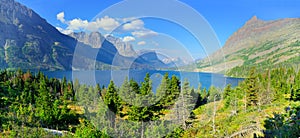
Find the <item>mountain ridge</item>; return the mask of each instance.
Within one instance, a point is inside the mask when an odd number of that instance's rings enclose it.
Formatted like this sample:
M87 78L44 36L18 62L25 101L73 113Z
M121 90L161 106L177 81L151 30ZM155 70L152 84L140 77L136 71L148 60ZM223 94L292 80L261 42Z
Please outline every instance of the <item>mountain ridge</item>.
M99 32L88 32L90 33L82 32L74 32L68 35L83 43L91 46L94 48L101 48L103 42L106 41L107 41L113 44L113 45L114 46L109 49L116 50L120 53L120 55L128 57L136 57L137 55L136 51L134 51L131 44L127 42L124 42L120 39L109 35L105 37Z
M72 68L85 70L94 68L98 69L109 68L115 66L118 68L130 67L137 68L153 68L153 66L158 67L165 67L165 65L160 63L158 58L152 61L147 61L141 58L132 56L134 52L130 55L125 53L134 51L131 46L120 43L120 49L124 49L119 53L118 47L107 40L99 33L94 33L90 36L83 36L86 34L82 34L82 40L85 39L87 40L81 41L70 36L63 34L32 10L21 4L13 0L1 0L0 11L0 68L10 68L14 69L18 68L27 69L50 70L71 70ZM73 53L77 49L81 49L80 53ZM80 54L75 57L74 61L74 54ZM95 54L95 58L91 56Z
M39 69L67 69L71 68L70 64L71 59L68 55L72 53L76 44L75 39L69 37L61 33L55 28L48 23L36 13L32 10L13 0L1 0L0 11L0 23L2 24L0 28L0 57L1 67L17 68L19 67L30 68L35 67ZM64 59L58 57L62 57L64 54Z
M229 70L236 67L241 66L256 66L260 65L265 66L265 64L278 64L285 61L296 57L296 53L299 49L296 47L289 47L295 43L300 39L300 34L298 33L300 30L300 18L288 18L269 21L265 21L254 16L249 20L239 29L231 35L222 48L218 50L207 58L197 63L199 66L198 71L211 72L219 72L224 73ZM292 49L296 52L286 52ZM286 56L290 54L295 54L289 57Z

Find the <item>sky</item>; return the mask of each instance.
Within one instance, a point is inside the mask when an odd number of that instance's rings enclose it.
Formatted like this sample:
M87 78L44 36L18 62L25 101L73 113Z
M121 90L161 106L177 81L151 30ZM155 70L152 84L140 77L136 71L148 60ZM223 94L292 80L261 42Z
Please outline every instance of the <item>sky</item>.
M274 20L284 18L298 18L300 15L300 0L178 0L127 0L123 1L117 0L23 0L16 0L20 3L32 9L63 33L77 32L82 31L89 32L98 31L104 35L112 35L121 39L125 42L131 43L135 50L153 50L164 56L171 58L180 58L187 61L203 58L223 46L228 38L236 31L245 24L245 22L255 16L263 20Z

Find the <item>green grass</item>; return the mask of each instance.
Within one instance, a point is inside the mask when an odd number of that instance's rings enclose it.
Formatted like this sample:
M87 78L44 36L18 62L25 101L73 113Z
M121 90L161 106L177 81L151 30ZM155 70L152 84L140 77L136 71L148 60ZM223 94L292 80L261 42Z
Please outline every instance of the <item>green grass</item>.
M265 129L263 125L264 125L264 120L268 117L272 117L274 112L278 113L282 113L285 111L282 109L288 105L288 101L282 102L277 102L269 105L263 106L260 109L257 107L248 108L246 112L243 105L241 100L236 110L238 111L236 115L230 114L234 107L225 108L217 105L224 105L223 101L213 102L202 106L193 111L195 112L197 118L197 122L193 124L194 129L198 131L193 134L197 137L213 137L211 136L222 137L229 136L235 133L246 129L250 126L256 127L262 130ZM212 116L213 112L212 110L215 103L217 106L217 110L215 118L215 124L216 130L214 135L212 134L213 132L212 122L213 118ZM190 134L194 130L187 130L185 134L186 135Z
M300 46L300 40L296 40L296 41L290 44L289 46L293 47L297 47Z

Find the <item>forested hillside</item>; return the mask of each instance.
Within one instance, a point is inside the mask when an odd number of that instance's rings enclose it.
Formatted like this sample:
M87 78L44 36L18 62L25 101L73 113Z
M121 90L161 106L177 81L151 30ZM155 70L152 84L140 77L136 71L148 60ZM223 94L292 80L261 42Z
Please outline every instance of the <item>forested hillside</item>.
M300 120L300 112L299 108L300 104L299 100L300 96L299 91L300 81L300 72L296 72L293 68L281 68L267 70L263 73L258 74L255 68L252 68L247 78L235 88L228 86L223 90L223 93L218 95L218 96L222 95L222 99L215 102L209 102L194 110L197 119L194 122L192 127L184 132L183 136L202 137L299 137L300 133L299 118Z
M117 87L112 80L107 88L99 85L89 86L76 82L71 82L64 79L60 80L53 78L48 78L40 72L34 74L29 72L15 71L14 72L3 70L0 74L0 137L7 137L237 137L242 136L255 137L299 137L300 131L300 73L292 68L285 68L281 67L258 74L254 68L249 72L249 76L234 89L229 84L224 90L213 87L208 89L190 88L188 80L182 82L175 76L165 75L155 93L148 73L141 84L131 79L125 79L122 87Z

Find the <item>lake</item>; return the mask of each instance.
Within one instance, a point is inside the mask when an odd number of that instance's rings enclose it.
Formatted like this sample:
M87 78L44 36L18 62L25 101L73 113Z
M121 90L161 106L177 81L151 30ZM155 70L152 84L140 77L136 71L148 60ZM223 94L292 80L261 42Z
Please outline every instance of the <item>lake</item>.
M170 77L174 75L180 78L181 82L182 82L186 79L191 83L189 84L195 88L197 88L200 82L202 88L208 88L213 85L220 88L224 88L227 84L231 84L233 87L238 85L237 84L244 79L238 78L227 77L222 74L207 73L197 72L192 72L172 71L168 71L146 70L124 70L112 71L108 70L104 71L97 70L95 71L44 71L45 75L50 78L52 77L61 79L65 77L69 80L73 80L78 79L80 83L90 85L94 85L98 83L101 85L108 86L110 80L113 80L117 86L121 86L123 81L126 77L131 78L140 83L142 82L146 74L149 73L151 77L153 90L155 91L157 87L161 81L162 77L167 73L168 73Z

